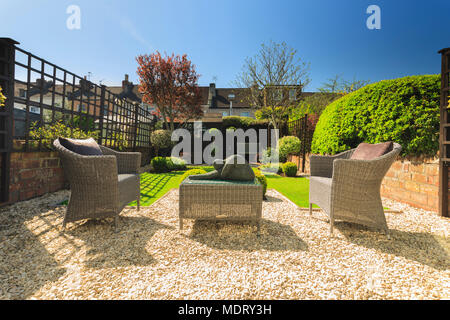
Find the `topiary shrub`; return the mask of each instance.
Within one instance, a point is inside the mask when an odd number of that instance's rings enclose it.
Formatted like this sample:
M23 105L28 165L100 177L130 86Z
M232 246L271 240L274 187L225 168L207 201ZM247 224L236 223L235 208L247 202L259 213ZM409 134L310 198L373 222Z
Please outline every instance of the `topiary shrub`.
M284 174L289 177L295 177L297 173L298 169L296 164L292 162L287 162L282 165L282 169Z
M267 179L261 171L256 168L252 168L255 174L256 179L260 182L263 187L263 199L266 199L265 194L266 196L267 186Z
M185 172L180 179L180 183L185 180L188 176L193 175L195 175L204 174L208 172L202 169L192 169Z
M287 136L280 138L278 142L278 146L279 158L282 163L283 162L287 161L288 155L292 155L299 154L301 146L301 142L300 139L294 136Z
M313 136L312 153L329 154L335 154L356 147L360 142L375 143L393 141L402 145L402 156L435 156L439 148L439 129L440 75L422 75L382 81L368 85L333 102L325 109L320 118Z
M174 165L171 159L167 157L155 157L151 160L151 164L152 166L154 171L158 173L167 172L168 172L174 169Z
M151 142L154 147L155 147L157 156L160 149L168 148L170 147L172 143L171 138L171 134L169 130L157 130L153 131L150 137Z

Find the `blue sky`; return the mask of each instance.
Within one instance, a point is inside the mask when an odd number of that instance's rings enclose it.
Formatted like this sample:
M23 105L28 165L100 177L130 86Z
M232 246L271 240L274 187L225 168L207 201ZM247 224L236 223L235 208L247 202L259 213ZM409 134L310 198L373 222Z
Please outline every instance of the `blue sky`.
M128 73L132 81L137 82L135 56L156 51L188 55L201 75L199 85L207 85L217 76L217 87L229 87L241 69L246 57L255 55L262 43L271 40L278 42L284 41L297 50L300 56L311 64L310 75L312 81L307 90L314 91L328 78L340 73L345 78L367 79L373 81L417 74L440 73L440 58L436 51L444 47L450 47L450 0L409 1L403 0L340 0L289 1L241 0L140 1L92 0L88 1L42 0L2 0L0 6L0 36L13 38L21 43L22 48L80 75L92 74L91 80L111 85L120 84L124 74ZM366 8L373 3L381 8L381 30L369 30L366 26ZM81 30L69 30L66 26L67 15L66 10L69 5L78 5L81 10Z

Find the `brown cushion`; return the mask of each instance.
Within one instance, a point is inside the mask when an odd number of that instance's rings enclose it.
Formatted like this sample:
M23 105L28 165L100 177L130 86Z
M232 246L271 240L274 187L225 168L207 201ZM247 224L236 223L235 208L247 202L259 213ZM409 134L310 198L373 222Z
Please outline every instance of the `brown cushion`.
M59 140L62 146L75 153L82 155L102 155L102 152L99 146L96 141L92 138L87 139L83 140L64 138L60 137Z
M358 146L352 155L350 159L365 160L371 160L379 157L393 150L393 142L386 142L382 143L374 144L362 143L358 145Z

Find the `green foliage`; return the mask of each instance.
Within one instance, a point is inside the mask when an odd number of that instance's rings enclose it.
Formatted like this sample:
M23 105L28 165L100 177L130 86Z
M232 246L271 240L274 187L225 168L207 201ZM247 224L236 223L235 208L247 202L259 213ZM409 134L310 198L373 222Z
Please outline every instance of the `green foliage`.
M259 170L257 168L253 168L253 170L255 174L256 178L263 187L263 196L264 198L267 190L267 180L263 173Z
M48 149L52 149L52 144L54 140L60 137L79 139L86 139L91 137L97 140L98 136L98 131L84 131L78 128L72 128L66 125L60 121L59 121L54 124L39 127L38 122L31 123L29 135L32 140L41 140L42 145Z
M258 127L258 126L262 127L267 126L268 122L263 120L256 120L250 117L232 116L226 116L228 117L223 117L223 126L227 128L231 127L236 128L241 128L245 130L246 129L253 127Z
M81 129L90 131L94 130L95 126L95 124L94 120L92 116L82 115L78 115L73 117L73 119L68 121L67 124L72 127L75 128L81 128Z
M168 172L174 169L174 165L171 159L167 157L155 157L151 160L151 164L153 168L154 172L160 173L167 172Z
M260 166L259 167L260 170L265 173L270 174L270 173L274 174L278 174L282 172L282 165L279 163L268 163Z
M300 139L294 136L285 136L278 141L278 144L279 158L281 162L285 162L287 159L288 155L294 155L300 153L301 143Z
M171 140L171 132L168 130L155 130L151 135L150 139L152 144L157 150L170 147L172 143Z
M278 162L279 160L279 155L277 149L273 149L269 147L268 148L263 150L262 154L262 158L261 160L263 164L274 163Z
M282 169L284 174L289 177L295 177L297 173L298 169L296 164L292 162L287 162L282 165Z
M313 137L312 148L312 153L333 154L356 147L360 142L375 143L387 141L393 141L402 145L403 149L402 154L412 156L434 156L439 148L439 125L440 75L422 75L382 81L368 85L333 102L325 109L320 118Z
M2 88L0 86L0 107L3 107L4 105L4 101L5 103L6 98L3 94L2 92Z
M109 132L107 136L106 135L106 140L102 139L103 140L104 140L102 144L107 147L109 147L120 150L123 150L129 147L128 141L126 138L125 134L121 132Z
M186 170L186 163L183 159L176 157L171 157L170 160L172 162L173 166L172 165L172 170L180 171L181 170Z
M187 171L181 176L180 183L185 180L188 176L193 175L195 175L204 174L208 172L202 169L192 169Z
M318 92L311 95L305 97L300 101L298 105L290 110L289 117L289 121L297 120L303 118L307 113L308 115L313 114L320 115L327 106L334 101L342 96L341 94L335 93Z

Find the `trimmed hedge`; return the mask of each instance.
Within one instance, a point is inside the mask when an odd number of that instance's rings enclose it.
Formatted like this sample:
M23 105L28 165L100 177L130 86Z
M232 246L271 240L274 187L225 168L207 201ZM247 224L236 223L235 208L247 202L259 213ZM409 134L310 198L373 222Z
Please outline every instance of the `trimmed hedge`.
M169 172L173 170L174 169L174 165L172 161L169 157L155 157L151 160L151 164L153 168L154 172L158 173Z
M301 142L299 138L295 136L285 136L280 139L279 138L278 146L279 158L281 162L283 162L287 161L288 155L294 155L299 154L299 153L301 149Z
M283 173L288 177L295 177L297 173L298 169L296 164L292 162L287 162L282 165L282 167Z
M375 143L393 141L403 146L402 156L434 156L439 148L439 129L440 75L421 75L382 81L368 85L333 102L325 109L320 118L313 136L312 153L329 154L335 154L356 147L360 142Z
M184 181L188 176L193 175L205 174L208 172L202 169L190 169L184 173L180 179L180 183Z
M264 120L256 120L250 117L232 116L225 116L227 117L223 117L223 123L222 123L225 128L233 127L236 128L240 128L244 129L253 128L257 127L266 128L268 124L268 121Z

